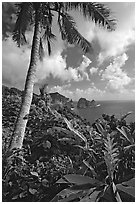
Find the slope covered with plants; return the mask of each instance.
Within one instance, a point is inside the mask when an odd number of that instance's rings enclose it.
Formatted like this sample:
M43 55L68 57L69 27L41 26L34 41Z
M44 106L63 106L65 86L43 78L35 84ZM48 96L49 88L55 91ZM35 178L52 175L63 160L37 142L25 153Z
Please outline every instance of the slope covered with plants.
M15 122L19 113L21 101L22 92L14 88L3 87L2 108L3 148L3 201L10 202L24 201L33 202L46 202L50 201L55 202L96 202L133 201L135 200L135 193L134 189L135 183L135 123L126 124L126 119L128 114L119 119L114 116L102 115L102 119L98 119L92 126L84 119L77 115L64 105L60 106L56 109L56 106L47 106L45 101L39 96L33 94L33 99L29 115L26 115L28 121L22 149L13 149L12 152L7 152L14 127Z

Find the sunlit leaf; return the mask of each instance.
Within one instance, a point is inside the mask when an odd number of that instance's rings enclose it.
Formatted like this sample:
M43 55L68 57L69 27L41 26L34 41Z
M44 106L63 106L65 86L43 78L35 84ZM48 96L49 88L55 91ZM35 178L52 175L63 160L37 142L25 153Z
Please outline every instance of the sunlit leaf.
M64 189L56 195L51 201L52 202L62 202L63 199L67 198L71 195L74 194L78 194L76 193L80 194L79 193L81 194L81 191L80 190L76 191L71 190L67 189Z
M36 172L31 172L30 171L31 175L38 177L39 177L38 173Z
M73 193L71 194L67 197L57 201L60 202L72 202L73 200L78 199L79 202L80 198L80 195L81 197L84 193L85 192L81 191L77 193Z
M118 189L134 197L135 197L135 188L131 186L129 186L125 187L125 186L121 184L117 184L116 187L117 185L117 189Z
M132 114L133 114L132 110L131 112L129 112L121 117L121 120L123 120L128 116Z
M85 142L87 142L87 140L85 136L77 130L75 130L70 122L65 118L64 119L65 123L66 123L68 128L74 133L81 139Z
M124 148L125 152L131 150L131 149L135 150L135 145L133 144L134 145L125 146Z
M48 186L46 185L50 182L46 179L44 179L41 181L43 186Z
M132 145L133 143L132 136L130 135L129 130L127 127L123 126L121 129L117 127L117 130L129 141Z
M29 188L29 192L34 195L36 192L37 194L37 190L35 189Z
M117 190L115 183L113 181L112 186L115 197L117 201L118 202L122 202L121 198Z
M122 185L127 186L135 187L135 178L131 179L128 181L122 183Z
M12 196L12 200L16 200L18 197L18 195L17 195L13 197Z
M83 162L91 171L93 175L93 176L97 177L97 175L94 169L87 161L83 160Z
M87 184L87 183L94 184L100 182L98 180L91 178L87 176L85 176L74 174L69 174L64 176L63 175L64 180L58 180L56 183L62 183L62 181L63 181L63 184L65 179L66 182L67 180L69 184L70 183L78 185Z
M97 197L100 192L101 191L95 191L91 194L89 195L91 196L86 196L79 201L81 202L96 202Z

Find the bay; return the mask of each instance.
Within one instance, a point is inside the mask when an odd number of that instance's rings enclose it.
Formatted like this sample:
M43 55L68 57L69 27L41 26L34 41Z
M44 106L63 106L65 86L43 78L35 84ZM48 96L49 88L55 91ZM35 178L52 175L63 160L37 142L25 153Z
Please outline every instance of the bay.
M135 101L97 101L98 104L100 104L100 106L91 108L83 109L79 109L76 107L75 106L75 111L76 113L84 118L91 123L91 124L95 122L95 120L101 117L103 113L110 115L114 115L118 118L119 118L123 117L121 116L131 111L133 113L126 118L127 123L134 122L135 122Z

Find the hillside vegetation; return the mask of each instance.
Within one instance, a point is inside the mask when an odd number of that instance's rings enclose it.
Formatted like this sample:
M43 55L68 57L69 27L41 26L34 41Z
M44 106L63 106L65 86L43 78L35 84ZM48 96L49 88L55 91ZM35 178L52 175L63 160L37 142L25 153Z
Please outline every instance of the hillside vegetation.
M98 119L92 126L84 119L74 113L69 107L64 104L48 104L39 96L34 94L30 112L28 116L28 121L22 150L15 149L9 153L8 148L16 120L20 109L22 92L17 89L3 86L2 99L2 110L3 166L3 202L26 202L47 202L51 201L56 202L101 202L127 201L131 202L135 201L135 192L134 188L135 184L135 123L126 124L126 119L128 114L119 119L114 116L102 115L102 119ZM9 159L7 162L7 154Z

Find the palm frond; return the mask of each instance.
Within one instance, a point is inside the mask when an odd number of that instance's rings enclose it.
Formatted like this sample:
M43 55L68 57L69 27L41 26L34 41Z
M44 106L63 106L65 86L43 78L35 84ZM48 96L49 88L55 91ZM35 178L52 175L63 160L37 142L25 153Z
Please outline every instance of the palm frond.
M51 55L51 40L54 39L55 41L56 37L52 32L52 31L51 27L52 28L53 14L51 12L49 5L49 3L47 3L42 7L42 11L41 26L43 27L44 31L43 37L42 38L47 41L48 54Z
M48 26L45 28L44 36L43 34L43 39L47 41L48 54L51 55L51 42L53 38L55 41L56 37L52 32L51 28Z
M17 5L19 11L17 15L18 15L17 22L16 20L15 28L13 32L13 36L12 37L15 42L17 42L18 47L19 46L22 45L22 44L27 42L25 35L26 29L27 31L28 26L32 21L33 23L33 6L31 2L23 2L25 3L16 4L16 7Z
M92 49L91 45L78 31L76 27L76 24L73 18L67 13L60 13L61 17L61 20L59 17L58 21L60 30L62 37L63 40L67 40L68 43L72 44L76 44L80 46L85 53L92 51Z
M116 19L111 17L111 11L108 7L103 4L94 2L66 2L65 4L64 2L64 7L67 12L74 9L82 13L84 17L88 19L92 19L96 23L98 23L105 27L109 30L115 30L116 23Z

